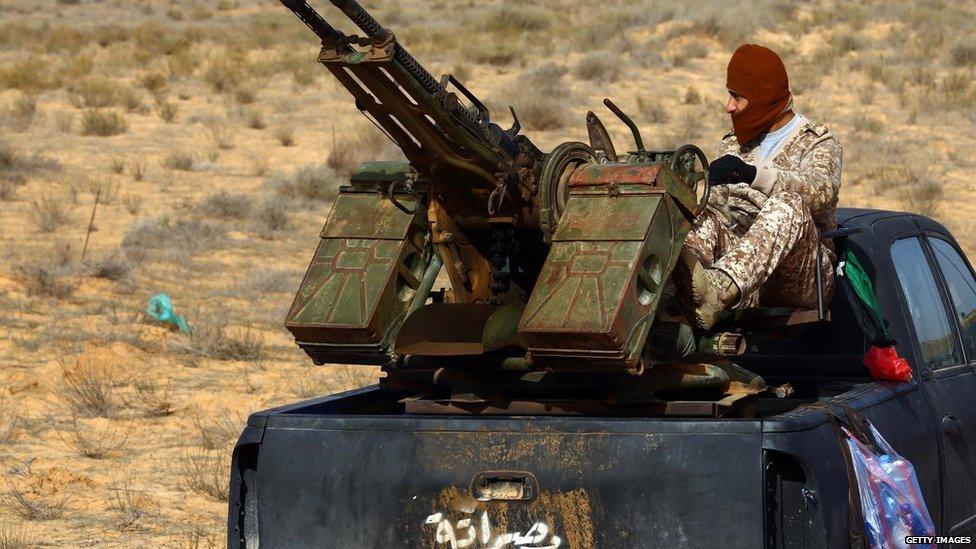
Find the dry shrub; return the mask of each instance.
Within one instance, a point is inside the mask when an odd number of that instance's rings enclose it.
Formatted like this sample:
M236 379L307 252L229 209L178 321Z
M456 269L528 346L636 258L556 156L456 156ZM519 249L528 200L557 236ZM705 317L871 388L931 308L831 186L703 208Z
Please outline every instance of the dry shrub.
M76 117L74 113L61 111L55 114L55 124L58 130L64 133L72 133L74 129L74 121Z
M35 97L28 95L23 95L15 102L10 110L6 112L5 121L6 125L16 132L23 132L28 130L33 123L37 112L37 102Z
M140 212L145 200L144 197L132 193L128 193L122 196L122 203L128 212L132 215L136 215Z
M861 112L854 118L854 127L857 132L877 134L883 130L885 126L885 121L883 117Z
M16 62L0 66L0 86L11 89L18 89L26 93L36 94L48 89L55 89L60 87L60 82L51 69L50 64L40 56L30 56L26 58Z
M583 80L593 80L607 82L615 81L620 75L619 58L604 50L587 53L582 57L574 69L574 75Z
M24 520L35 521L55 520L63 517L69 499L66 494L56 495L49 493L45 490L27 490L17 486L14 482L8 480L8 489L2 500L3 504L12 512Z
M318 200L328 200L334 198L339 182L339 177L332 169L324 165L307 165L296 168L290 175L276 174L270 178L268 183L279 195L290 198Z
M0 139L0 180L5 180L17 184L25 183L30 176L40 173L61 171L61 164L55 160L46 157L40 154L29 156L20 153L17 149Z
M349 177L364 161L381 158L388 159L402 157L398 149L394 150L392 144L385 135L371 127L351 133L347 133L339 140L333 130L332 147L325 164L339 175Z
M274 130L274 135L281 145L287 147L293 146L295 144L294 135L294 129L289 126L280 126Z
M163 166L172 169L182 171L193 171L196 162L196 158L191 152L185 151L173 151L166 156L163 160Z
M92 264L89 276L96 278L101 278L117 282L128 280L132 272L133 266L125 254L117 251L102 256Z
M225 190L221 190L206 197L196 208L198 212L202 214L225 219L242 219L246 217L253 211L254 207L253 201L249 196L241 194L234 194Z
M135 387L138 398L138 404L148 417L164 417L172 414L174 404L172 394L172 385L169 381L165 385L161 385L154 380L150 379L136 381Z
M260 130L266 128L267 124L261 111L253 108L245 111L244 116L248 128Z
M141 520L154 516L158 510L158 506L145 490L132 490L127 474L119 480L115 480L110 488L111 493L109 507L115 521L115 526L123 530L134 527Z
M942 199L944 193L942 185L934 179L929 179L916 185L902 193L903 199L903 203L910 212L916 213L930 217L935 217L939 212Z
M209 133L211 140L216 147L223 150L228 150L233 148L235 144L235 137L234 130L230 125L223 121L214 121L208 124Z
M162 120L167 123L172 123L176 121L179 113L179 104L167 100L163 100L156 103L155 111Z
M147 167L147 164L145 160L141 158L132 161L130 169L132 176L135 181L141 181L144 179Z
M82 135L89 136L100 136L105 137L118 135L124 133L128 130L128 123L123 115L113 110L88 109L82 117Z
M241 56L224 53L210 60L207 68L203 75L204 81L211 85L214 91L221 93L232 91L238 83L246 79L245 61Z
M261 228L270 231L279 231L288 227L288 211L289 205L279 197L267 199L262 206L258 218Z
M109 79L94 77L88 77L70 85L68 89L69 100L74 107L81 108L94 109L112 107L119 104L122 96L122 89L120 85Z
M77 287L72 279L75 274L75 265L49 260L41 259L20 267L18 271L25 280L28 294L32 296L49 297L57 299L64 299L72 295Z
M240 105L248 105L252 103L256 100L257 94L255 90L248 85L243 84L239 84L234 93L234 98Z
M122 158L118 158L110 160L110 167L111 171L117 175L123 174L125 169L125 162Z
M551 28L556 21L550 11L538 6L519 4L503 4L496 7L491 8L479 16L477 28L481 31L490 32L498 34L515 35L528 32L536 32L545 31Z
M230 327L222 320L201 319L192 325L190 333L186 335L184 341L176 344L177 350L187 353L196 357L203 357L221 360L253 360L261 358L264 352L264 339L258 331L248 327Z
M72 411L74 416L111 418L124 402L118 393L117 379L104 365L96 364L89 360L76 357L72 359L60 359L62 378L60 385L56 388L56 394Z
M143 106L141 93L131 88L125 88L121 90L120 102L121 106L125 108L127 112L134 113L144 113L148 112L146 107Z
M548 130L561 128L569 123L571 96L568 85L564 82L563 77L567 71L565 67L551 63L546 63L523 73L518 80L508 91L506 95L508 102L513 105L524 127L529 130Z
M139 81L142 86L150 93L157 96L164 92L167 88L168 80L164 75L158 72L151 72L142 76Z
M62 431L58 433L63 442L76 452L80 456L92 459L102 459L121 452L130 432L107 420L95 420L89 425L75 417L71 417L71 428L66 432Z
M230 466L227 452L215 452L210 451L184 454L181 459L181 478L184 488L215 501L226 501L229 487L229 474Z
M976 63L976 45L972 41L967 39L956 44L951 50L950 56L953 64L957 67L973 67Z
M307 368L302 375L293 377L289 385L291 392L301 398L307 399L362 387L376 382L377 372L375 368L361 366L337 365L327 369L317 368Z
M670 117L669 111L665 108L661 102L655 99L650 99L642 97L637 97L637 105L638 111L644 119L652 123L665 123L669 121Z
M162 259L183 258L200 250L212 248L222 243L226 237L224 229L215 224L195 220L179 219L174 221L166 217L139 220L128 229L122 240L121 249L127 257L136 262L142 262L151 255L157 260Z
M226 414L215 416L204 416L200 410L196 410L192 419L200 437L200 445L207 450L226 450L240 435L246 422L241 418L232 418Z
M69 220L70 205L65 202L61 197L57 197L53 195L44 195L32 202L28 214L30 219L41 232L48 233L60 228Z

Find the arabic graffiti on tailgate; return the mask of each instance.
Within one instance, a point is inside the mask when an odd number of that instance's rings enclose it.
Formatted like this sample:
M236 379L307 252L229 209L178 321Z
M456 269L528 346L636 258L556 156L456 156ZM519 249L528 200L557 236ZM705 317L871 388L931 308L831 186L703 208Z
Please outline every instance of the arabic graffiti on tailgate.
M536 522L524 533L518 531L499 533L493 532L487 511L482 511L479 518L468 517L453 522L442 512L430 514L423 523L435 527L435 539L438 544L447 544L451 549L476 548L497 549L509 548L538 549L556 549L562 545L562 539L550 531L550 526L542 522Z

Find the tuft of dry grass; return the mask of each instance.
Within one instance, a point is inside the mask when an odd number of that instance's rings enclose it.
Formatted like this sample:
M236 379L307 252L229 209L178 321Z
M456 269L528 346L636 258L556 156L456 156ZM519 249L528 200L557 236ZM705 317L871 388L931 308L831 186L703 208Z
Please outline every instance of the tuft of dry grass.
M332 200L339 184L339 177L332 169L325 165L307 165L296 168L290 175L276 174L269 179L268 184L271 188L275 189L278 194L284 197L299 199L323 200Z
M104 420L92 422L92 426L72 416L70 428L67 432L62 431L58 433L63 442L76 452L79 456L91 459L103 459L121 452L129 436L129 431L111 422Z
M40 493L23 489L8 479L8 489L2 499L3 504L12 512L24 520L37 521L55 520L63 517L68 503L68 497L64 494L59 495Z
M173 151L164 158L162 163L164 167L180 171L193 171L196 161L195 155L187 151Z
M22 266L17 270L25 280L28 295L64 299L71 296L77 287L71 277L75 274L73 265L58 263L60 262L39 260Z
M652 98L637 97L637 105L638 111L643 118L649 122L654 123L667 123L670 119L669 111L663 106L661 102Z
M122 90L120 85L109 79L97 77L89 77L71 84L68 88L68 94L70 103L77 108L94 109L112 107L118 105L122 96Z
M264 339L259 331L246 327L230 327L222 320L204 318L191 325L191 332L185 336L184 341L176 344L176 350L198 357L203 357L221 360L255 360L261 358L264 353Z
M570 122L572 97L569 86L564 79L567 70L564 66L553 63L546 63L524 72L518 79L518 84L511 87L506 95L506 102L512 104L524 127L529 130L549 130L562 128Z
M90 109L85 111L82 117L82 125L81 134L87 136L99 136L106 137L118 135L125 133L128 129L128 123L123 115L115 111L111 110Z
M242 219L250 215L254 208L253 200L247 195L232 193L225 190L221 190L206 197L196 208L199 213L210 216L225 219Z
M114 480L110 490L110 498L109 509L115 520L115 526L123 530L131 528L144 519L150 518L157 514L158 507L155 501L143 490L135 490L130 487L130 481L126 473L121 479Z
M139 80L139 83L150 93L156 96L161 95L167 89L168 79L164 75L158 72L152 72L144 74Z
M294 129L290 126L280 126L275 129L274 134L275 137L282 146L289 147L294 146L295 142L294 137Z
M885 121L883 117L861 112L854 118L854 125L855 131L862 133L879 134L885 127Z
M96 278L100 278L117 282L128 280L132 272L133 266L127 257L122 253L117 251L102 256L91 265L91 270L89 276Z
M145 160L141 158L137 158L131 162L130 171L134 180L137 181L141 181L144 179L147 168L147 164Z
M228 473L230 469L227 457L228 452L204 452L188 453L183 455L180 462L181 480L184 487L191 491L216 501L226 501L229 487Z
M172 123L176 121L179 113L179 106L177 103L166 100L156 102L155 111L162 120L167 123Z
M72 411L74 416L111 418L123 403L118 391L115 378L108 369L89 360L76 357L72 359L63 359L59 360L62 377L60 384L56 389L56 394Z
M193 253L205 249L210 249L220 244L226 237L224 229L215 224L194 220L182 219L172 220L167 217L160 217L139 220L131 226L123 237L121 249L129 258L136 262L142 262L152 257L155 261L164 258L184 258Z
M17 89L27 93L35 94L50 89L56 89L62 85L47 60L40 56L29 56L21 60L0 67L0 87L11 89Z
M605 50L598 50L587 54L583 56L573 70L574 75L578 78L585 80L607 82L612 82L618 79L620 75L620 61L618 57Z
M56 172L62 170L59 162L39 154L28 156L23 154L10 144L0 138L0 180L5 180L17 185L25 183L32 176L48 172Z
M200 440L200 446L207 450L225 450L236 441L243 429L245 421L239 417L235 419L227 414L215 415L204 415L200 410L196 410L192 416L193 423L198 432Z
M164 417L172 414L174 403L172 393L172 383L168 382L163 385L152 379L143 379L136 382L135 387L138 398L138 404L148 417Z
M36 97L29 95L23 95L15 101L11 109L5 113L5 124L11 129L16 132L24 132L31 128L37 114L37 101Z
M41 232L49 233L63 227L70 219L69 215L70 207L62 198L52 195L44 195L31 203L29 214L30 219Z
M218 149L225 150L232 149L235 145L235 137L234 130L230 125L223 121L212 121L208 126L209 135L213 143Z
M262 229L273 232L282 230L288 227L288 211L289 205L279 197L266 200L262 206L257 217Z
M132 193L128 193L122 196L122 202L127 212L133 215L138 215L140 212L145 201L145 197Z

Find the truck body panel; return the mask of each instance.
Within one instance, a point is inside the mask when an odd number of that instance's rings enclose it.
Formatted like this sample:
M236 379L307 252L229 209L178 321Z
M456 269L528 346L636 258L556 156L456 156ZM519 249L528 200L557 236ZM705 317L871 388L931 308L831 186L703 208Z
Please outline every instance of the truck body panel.
M698 418L550 416L425 416L405 414L395 398L376 386L252 414L234 453L228 523L228 547L464 547L834 547L848 544L848 482L836 436L824 413L803 404L820 401L840 402L860 411L913 464L939 534L968 535L976 529L976 504L971 496L976 467L976 444L970 431L976 424L971 387L976 381L969 349L963 345L964 319L949 317L960 363L937 369L928 366L912 319L919 307L906 299L889 252L893 241L919 237L932 265L938 265L925 237L940 238L959 248L946 230L924 218L888 212L840 210L840 223L866 229L846 243L863 259L875 283L877 296L898 350L913 365L914 381L906 384L872 381L858 358L866 345L838 300L831 304L832 320L797 333L796 339L751 350L738 363L774 384L789 381L799 386L797 397L758 401L753 418ZM953 310L946 279L932 267L946 310ZM944 427L949 414L963 425L957 432Z

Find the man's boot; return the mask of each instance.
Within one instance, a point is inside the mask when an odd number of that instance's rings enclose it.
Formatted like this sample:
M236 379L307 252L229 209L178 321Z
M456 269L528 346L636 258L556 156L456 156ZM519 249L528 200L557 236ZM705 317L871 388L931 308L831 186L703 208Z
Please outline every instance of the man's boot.
M679 260L681 265L682 275L688 278L687 290L692 302L692 315L697 326L702 329L709 329L714 325L720 315L732 305L738 302L740 298L740 292L738 287L728 275L719 269L706 268L691 254L683 253Z
M732 279L720 269L709 269L701 269L699 276L693 277L692 282L694 288L693 295L700 296L700 301L696 303L694 313L695 321L699 328L706 330L711 328L723 312L740 300L740 292L738 287Z

